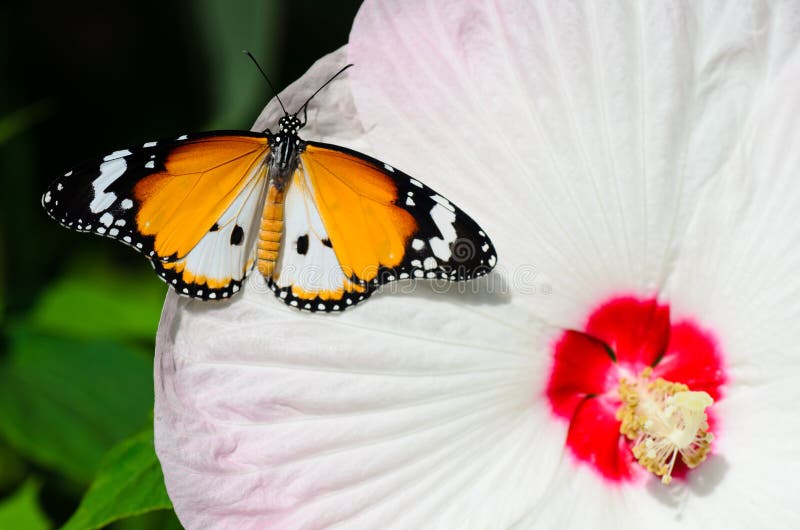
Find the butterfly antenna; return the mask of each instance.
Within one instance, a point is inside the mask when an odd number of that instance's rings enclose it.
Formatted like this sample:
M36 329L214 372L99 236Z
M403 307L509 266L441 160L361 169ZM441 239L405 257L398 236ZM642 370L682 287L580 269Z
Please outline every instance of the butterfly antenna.
M266 74L260 65L250 51L246 50L241 51L248 56L256 66L262 75L273 92L279 104L285 115L289 114L283 104L279 96L278 92L272 84L268 78Z
M300 106L294 114L295 117L302 110L307 107L308 104L319 92L350 67L355 66L352 64L348 64L342 68L321 86L308 98L304 104Z

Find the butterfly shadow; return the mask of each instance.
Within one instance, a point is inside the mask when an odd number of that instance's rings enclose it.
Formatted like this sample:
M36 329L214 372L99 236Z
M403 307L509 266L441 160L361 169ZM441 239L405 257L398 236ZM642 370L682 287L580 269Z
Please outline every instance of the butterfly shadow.
M511 299L511 294L507 278L501 274L494 271L487 275L467 281L455 282L444 280L409 279L392 282L381 287L373 296L391 296L414 297L422 300L434 302L448 301L456 304L477 305L503 305L509 303Z

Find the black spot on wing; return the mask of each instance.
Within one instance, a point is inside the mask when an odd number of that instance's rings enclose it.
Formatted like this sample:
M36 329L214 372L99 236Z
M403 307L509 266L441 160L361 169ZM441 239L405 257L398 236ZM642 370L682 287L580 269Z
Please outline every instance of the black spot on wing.
M297 250L298 254L302 255L306 255L308 251L309 247L309 238L307 234L300 236L297 240Z
M218 223L215 222L209 230L209 232L214 232L219 230L219 226Z
M242 227L238 225L235 225L231 233L230 240L231 245L239 245L243 242L244 236L244 231Z
M332 244L329 238L325 238L321 241L323 245L327 247L332 248Z

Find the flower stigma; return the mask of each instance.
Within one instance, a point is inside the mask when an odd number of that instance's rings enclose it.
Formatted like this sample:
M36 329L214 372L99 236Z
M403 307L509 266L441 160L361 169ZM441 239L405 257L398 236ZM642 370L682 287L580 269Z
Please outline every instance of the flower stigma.
M703 391L692 391L684 384L671 382L661 378L651 381L652 368L647 367L634 383L625 378L621 378L618 390L622 403L615 416L621 421L620 432L635 443L632 448L633 455L642 466L661 478L662 483L669 484L672 479L672 472L678 453L687 467L694 468L704 461L709 453L713 434L708 431L706 408L713 404L713 400L709 394Z

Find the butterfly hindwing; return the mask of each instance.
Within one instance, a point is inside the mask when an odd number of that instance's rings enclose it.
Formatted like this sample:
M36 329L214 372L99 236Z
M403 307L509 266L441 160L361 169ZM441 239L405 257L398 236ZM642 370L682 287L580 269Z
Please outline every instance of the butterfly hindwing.
M183 257L171 261L151 260L157 273L180 294L205 300L224 299L240 290L242 282L255 264L259 214L263 205L266 188L266 166L262 165L260 171L252 176L230 205L192 249Z
M283 235L280 254L276 268L268 282L277 296L290 306L312 311L335 311L342 310L367 298L375 287L354 282L344 272L334 251L325 226L320 216L312 189L305 174L301 171L295 171L289 184L284 201Z
M62 225L75 230L94 233L122 241L150 258L158 273L181 294L207 299L227 296L236 290L253 263L259 202L264 187L268 146L266 136L234 130L182 136L176 139L145 143L78 166L55 181L44 195L42 201L47 213Z

